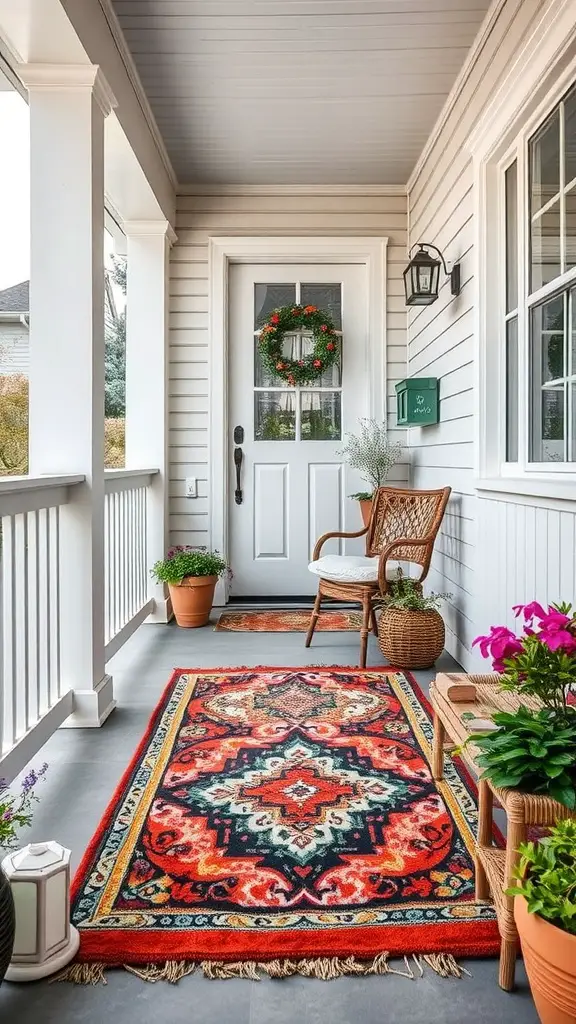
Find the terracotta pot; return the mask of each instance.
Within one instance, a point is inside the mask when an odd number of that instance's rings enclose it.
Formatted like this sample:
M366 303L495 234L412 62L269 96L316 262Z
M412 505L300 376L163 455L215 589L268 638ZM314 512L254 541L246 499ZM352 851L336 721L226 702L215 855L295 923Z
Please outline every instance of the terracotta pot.
M372 500L363 499L359 501L360 509L364 527L367 527L369 523L372 509Z
M428 668L432 666L440 655L444 647L445 631L443 620L439 612L433 609L425 610L411 610L391 607L385 608L380 617L378 627L378 638L381 651L393 666L413 669Z
M218 576L208 576L194 577L190 576L184 578L180 584L169 584L169 588L172 606L177 624L185 628L194 628L205 626L208 622L213 603L214 593Z
M573 1024L576 1020L576 935L571 935L535 914L529 914L524 896L516 896L514 902L514 915L520 937L524 961L538 1015L542 1024Z

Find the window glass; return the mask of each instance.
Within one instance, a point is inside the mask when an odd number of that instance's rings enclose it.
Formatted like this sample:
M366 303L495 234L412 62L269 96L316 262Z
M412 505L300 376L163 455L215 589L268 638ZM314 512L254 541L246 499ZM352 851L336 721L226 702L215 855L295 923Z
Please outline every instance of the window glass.
M506 233L506 311L509 312L517 307L518 301L518 241L517 218L517 165L516 161L505 172Z

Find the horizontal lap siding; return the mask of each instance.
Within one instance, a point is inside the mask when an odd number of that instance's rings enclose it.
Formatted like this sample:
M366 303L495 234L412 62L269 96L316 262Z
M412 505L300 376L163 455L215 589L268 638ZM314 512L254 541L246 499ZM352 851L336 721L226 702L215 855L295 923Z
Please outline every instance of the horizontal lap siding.
M473 169L465 141L531 28L537 11L543 9L540 0L507 0L481 54L413 184L409 197L410 245L420 240L434 242L443 252L447 261L461 261L461 294L453 299L445 277L438 300L431 306L410 312L408 355L410 376L436 376L440 383L440 422L432 427L409 430L413 485L423 487L452 486L451 501L434 554L428 582L433 590L452 594L445 606L448 650L466 667L479 667L478 655L470 650L473 637L493 623L511 623L511 604L535 598L542 600L575 597L574 512L541 507L537 499L519 502L483 499L476 493L474 466L475 395L474 334L476 328Z
M402 272L406 262L407 223L406 200L403 196L296 195L274 196L183 196L178 197L176 229L178 240L171 252L170 313L170 520L172 543L209 544L208 482L209 368L208 337L208 241L211 236L346 236L368 235L387 237L387 369L388 425L394 430L396 418L395 382L406 375L406 313L404 304ZM198 478L198 499L185 498L185 479L188 475ZM408 472L406 461L392 471L391 480L399 484L406 483Z

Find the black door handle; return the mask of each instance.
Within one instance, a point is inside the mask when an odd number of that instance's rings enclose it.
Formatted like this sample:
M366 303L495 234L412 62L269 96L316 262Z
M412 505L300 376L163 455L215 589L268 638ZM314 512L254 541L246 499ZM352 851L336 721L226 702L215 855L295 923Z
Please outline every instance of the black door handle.
M243 494L241 486L241 471L243 459L243 450L239 447L234 448L234 461L236 469L236 480L235 501L238 505L242 504L243 498Z

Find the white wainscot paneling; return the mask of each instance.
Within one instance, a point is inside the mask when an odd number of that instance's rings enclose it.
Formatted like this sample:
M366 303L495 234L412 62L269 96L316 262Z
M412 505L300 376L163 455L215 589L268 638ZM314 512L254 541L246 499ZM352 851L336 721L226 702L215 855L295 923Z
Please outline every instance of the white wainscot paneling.
M478 564L480 581L477 622L481 632L493 624L506 624L513 629L516 624L511 606L537 600L543 604L565 600L573 602L575 598L576 570L575 532L576 524L576 503L565 510L520 502L478 499L479 541Z
M342 518L343 464L309 464L309 549L311 553L318 538L325 533L343 530ZM326 543L322 550L322 555L329 554L342 554L341 547L342 543L340 539L335 539Z
M287 518L289 479L289 467L285 464L262 464L254 463L254 558L269 558L288 559L288 541Z

